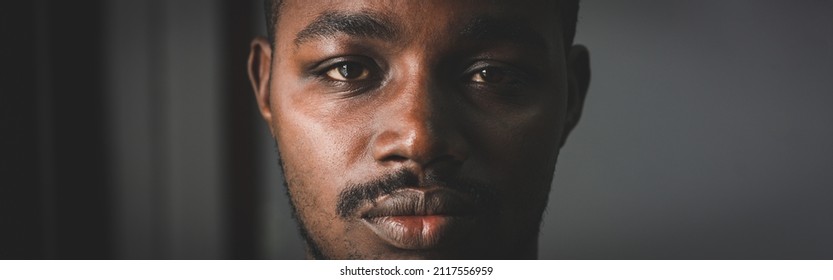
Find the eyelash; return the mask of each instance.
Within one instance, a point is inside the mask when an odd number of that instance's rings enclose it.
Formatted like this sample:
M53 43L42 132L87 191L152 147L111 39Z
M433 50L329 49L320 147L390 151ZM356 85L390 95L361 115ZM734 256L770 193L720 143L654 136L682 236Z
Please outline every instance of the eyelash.
M519 86L526 82L528 79L527 75L522 71L510 66L500 65L493 65L489 65L472 67L464 74L463 79L470 83L481 84L486 84L506 86ZM498 77L488 78L489 75L501 76L509 82L498 83L500 82L491 83L485 80L496 78ZM474 77L479 79L482 81L473 81ZM487 74L490 72L494 72L495 73Z

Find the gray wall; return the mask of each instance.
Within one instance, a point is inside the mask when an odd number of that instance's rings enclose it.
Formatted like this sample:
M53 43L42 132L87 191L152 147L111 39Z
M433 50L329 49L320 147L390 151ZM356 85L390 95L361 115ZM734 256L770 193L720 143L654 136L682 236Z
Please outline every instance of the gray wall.
M562 153L542 235L541 258L833 258L833 135L833 78L833 3L826 1L641 1L583 1L577 41L591 48L593 79L583 119Z
M219 1L145 1L113 0L106 3L107 17L107 89L109 93L114 164L115 245L116 258L137 258L212 259L225 257L223 234L224 230L223 175L221 160L221 109L220 105L222 84L220 78Z

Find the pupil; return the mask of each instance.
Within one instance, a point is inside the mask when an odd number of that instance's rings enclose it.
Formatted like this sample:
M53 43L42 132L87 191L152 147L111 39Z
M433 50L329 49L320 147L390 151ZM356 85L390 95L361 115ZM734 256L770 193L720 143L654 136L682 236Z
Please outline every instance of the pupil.
M344 78L349 79L355 78L361 75L362 71L361 67L352 63L346 63L338 67L339 72Z

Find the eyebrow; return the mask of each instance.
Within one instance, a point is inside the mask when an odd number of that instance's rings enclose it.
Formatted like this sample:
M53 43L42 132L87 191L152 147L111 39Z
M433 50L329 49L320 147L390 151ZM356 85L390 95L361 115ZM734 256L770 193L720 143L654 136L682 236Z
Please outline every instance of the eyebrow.
M460 29L459 36L464 39L480 41L506 41L524 45L545 49L547 46L546 39L530 25L521 20L486 17L478 17L469 21Z
M328 12L322 14L295 35L294 44L298 46L306 42L316 38L323 38L334 37L341 33L353 36L386 40L395 39L398 33L394 25L383 17L375 14L365 12L351 13L347 13Z

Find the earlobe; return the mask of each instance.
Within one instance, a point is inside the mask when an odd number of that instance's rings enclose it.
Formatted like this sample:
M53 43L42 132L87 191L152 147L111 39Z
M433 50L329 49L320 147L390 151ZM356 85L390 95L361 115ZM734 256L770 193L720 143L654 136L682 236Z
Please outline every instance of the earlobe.
M255 95L260 113L272 129L271 109L270 102L271 95L269 86L270 82L272 55L272 47L268 40L262 37L258 37L252 40L250 47L250 54L248 60L248 73Z
M574 45L570 50L567 58L569 91L567 103L567 112L564 130L561 141L561 147L566 143L566 139L569 134L576 126L581 116L584 102L589 86L591 73L590 68L589 52L585 46L581 45Z

